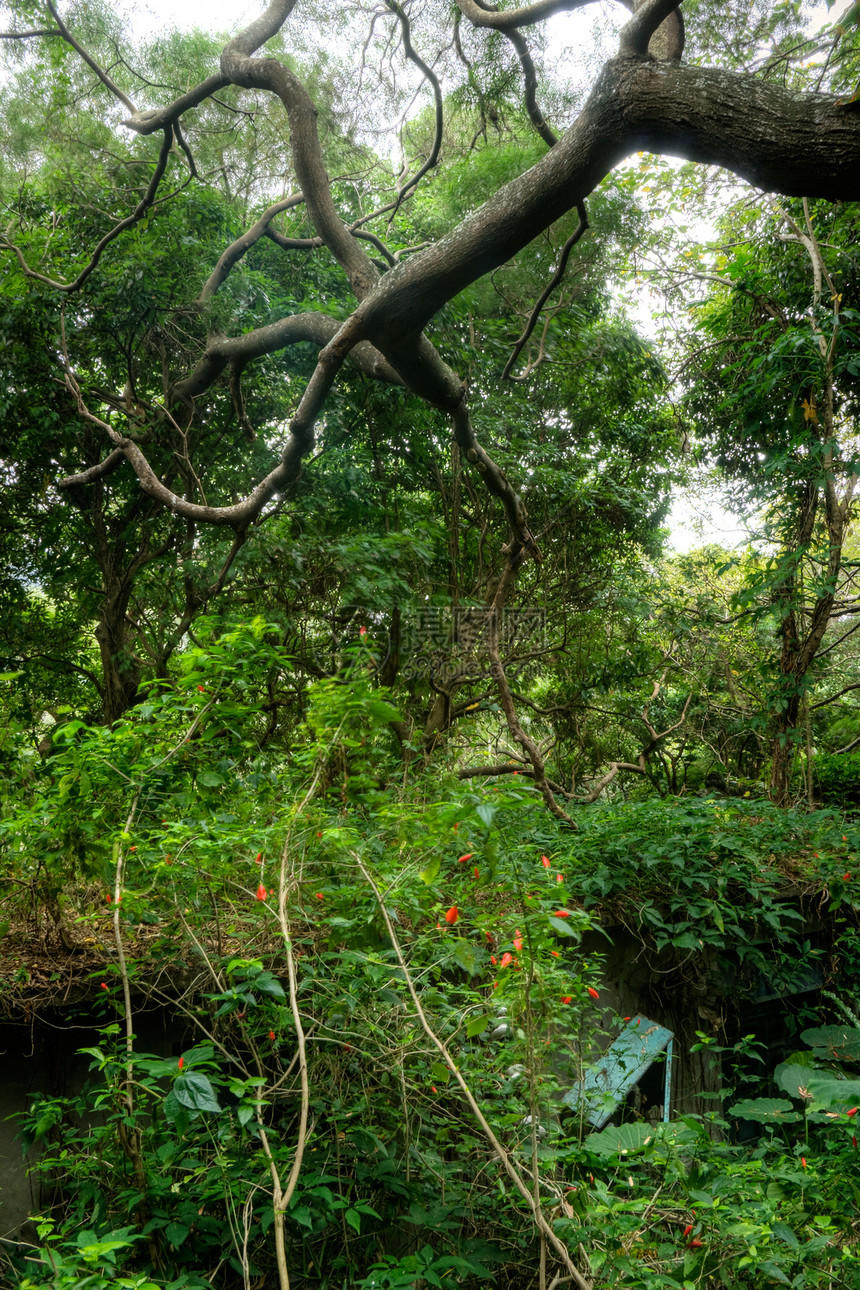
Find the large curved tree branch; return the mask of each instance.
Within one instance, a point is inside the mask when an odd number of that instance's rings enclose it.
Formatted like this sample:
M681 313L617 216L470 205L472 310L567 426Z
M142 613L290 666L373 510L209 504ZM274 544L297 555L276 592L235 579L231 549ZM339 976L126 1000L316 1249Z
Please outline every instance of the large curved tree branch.
M378 271L341 220L333 200L317 131L316 110L304 86L290 69L274 59L255 58L251 56L256 49L278 31L295 4L295 0L273 0L261 17L228 43L221 56L221 69L231 82L244 87L268 90L280 99L288 115L294 166L312 224L346 274L356 298L360 300L374 287L379 277Z
M218 507L194 503L172 491L157 475L139 447L89 411L77 382L70 369L66 367L66 385L76 400L80 415L103 430L131 465L144 491L175 514L200 522L228 526L240 533L254 520L271 497L298 477L303 460L312 450L316 422L344 360L357 341L354 318L340 327L333 339L320 353L316 367L290 424L286 442L279 464L239 503ZM72 478L78 484L89 482L85 472ZM92 470L105 474L102 462ZM59 487L69 487L69 481L62 480Z
M456 0L458 10L476 27L482 27L504 32L534 24L560 12L568 12L584 7L594 0L539 0L535 3L517 9L500 11L486 9L474 0Z
M307 342L322 348L331 342L343 326L342 322L327 315L309 312L305 314L293 315L233 338L217 337L210 340L204 353L190 374L175 384L171 392L171 402L189 400L205 392L229 365L238 363L244 366L252 359L277 352L293 344ZM403 384L400 376L387 360L367 342L355 344L349 355L351 362L367 376L392 384Z

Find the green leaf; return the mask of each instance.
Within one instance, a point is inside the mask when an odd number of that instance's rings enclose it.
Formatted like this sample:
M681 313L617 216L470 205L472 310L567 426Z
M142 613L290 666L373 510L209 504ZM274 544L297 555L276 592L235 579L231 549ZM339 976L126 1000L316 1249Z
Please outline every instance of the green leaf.
M610 1126L600 1132L588 1135L585 1144L588 1149L600 1155L623 1155L641 1150L652 1143L655 1138L655 1128L641 1121L619 1126Z
M791 1227L781 1221L774 1221L772 1225L771 1229L774 1236L785 1244L792 1248L798 1248L800 1243L797 1236Z
M578 938L579 934L576 928L572 928L569 923L553 915L549 915L548 920L551 927L557 932L567 937Z
M174 1083L173 1092L180 1105L192 1110L217 1112L221 1111L213 1086L207 1077L201 1073L192 1071L178 1075Z
M419 877L428 885L432 884L435 880L439 872L441 865L440 857L437 856L432 859L426 868L419 873Z
M470 942L460 938L455 943L453 949L453 957L458 966L470 975L474 975L479 971L482 964L482 960L476 947Z
M780 1284L791 1285L792 1282L782 1269L772 1262L766 1261L758 1264L758 1271L765 1274Z
M480 1034L486 1029L489 1022L489 1016L485 1014L471 1019L466 1026L466 1033L469 1038L473 1038Z
M803 1117L793 1109L792 1103L785 1099L758 1098L739 1101L729 1111L730 1116L764 1124L797 1122Z

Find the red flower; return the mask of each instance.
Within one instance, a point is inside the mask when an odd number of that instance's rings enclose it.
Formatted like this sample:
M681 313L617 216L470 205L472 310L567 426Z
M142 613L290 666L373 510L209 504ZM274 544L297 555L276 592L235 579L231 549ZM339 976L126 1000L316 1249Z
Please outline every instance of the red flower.
M556 876L557 885L563 883L563 876L560 872Z
M807 1167L807 1162L805 1157L801 1155L801 1163L803 1168L806 1169Z
M108 989L108 985L102 981L100 989L101 987L104 991Z
M850 872L846 872L843 876L843 881L847 881L846 882L850 881L852 876Z
M268 1036L271 1041L275 1040L276 1036L275 1032L271 1029L268 1033Z
M436 1087L435 1086L431 1086L431 1092L435 1094L438 1092Z
M457 906L453 904L447 911L445 915L445 921L449 926L453 926L458 921L459 913Z
M688 1236L692 1232L693 1228L693 1224L688 1224L684 1229L682 1236L684 1237Z
M554 916L558 918L565 918L570 916L571 911L564 909L559 909L555 911Z
M201 685L197 685L197 690L202 693L205 693L205 687Z
M474 867L473 874L474 872L474 877L476 880L479 879L479 871L478 867Z
M564 1004L568 1004L572 1002L572 996L563 996L560 1001Z
M259 884L256 893L256 899L259 901L265 901L267 894L266 888L261 884Z
M367 630L366 626L359 626L359 637L363 637L367 634Z
M509 966L513 961L513 956L509 952L505 952L502 956L500 966L503 969Z
M499 983L497 980L492 983L494 991L498 988Z
M318 893L315 893L315 898L321 901L324 900L324 893L320 892L316 892Z
M257 854L256 859L256 863L261 863L263 859L263 855L262 851Z
M701 1240L696 1238L689 1242L689 1248L701 1248L703 1244Z
M631 1018L630 1016L626 1016L622 1019L626 1022L628 1022L632 1019Z
M184 1066L184 1057L180 1056L178 1060L178 1068L181 1072Z
M136 852L137 849L136 846L133 846L129 848L130 853L131 852Z
M484 933L486 942L491 945L493 944L493 937L489 930L485 929Z
M599 992L595 988L588 986L588 994L594 999L599 999Z
M523 941L520 929L516 929L515 935L513 942L514 949L519 952L523 947Z
M493 966L497 965L497 958L493 955L490 956L490 961Z
M472 858L474 853L467 853L458 858L458 863L462 864L468 861Z
M106 896L106 902L111 905L113 898L111 894L111 893L107 893Z
M847 1112L847 1117L850 1118L857 1114L858 1110L860 1110L860 1107L855 1107Z
M553 950L549 952L551 953L550 954L555 957L559 957L559 952L554 950Z
M541 862L544 868L549 868L551 863L550 859L545 855L541 855Z
M856 1136L852 1135L852 1143L855 1150L857 1149L857 1140Z

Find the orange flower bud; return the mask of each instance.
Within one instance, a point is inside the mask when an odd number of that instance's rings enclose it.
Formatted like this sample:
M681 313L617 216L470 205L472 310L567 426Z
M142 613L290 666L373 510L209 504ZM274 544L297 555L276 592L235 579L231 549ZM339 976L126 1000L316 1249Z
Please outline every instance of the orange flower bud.
M448 925L453 926L458 921L459 913L457 906L453 904L447 911L445 915L445 920Z

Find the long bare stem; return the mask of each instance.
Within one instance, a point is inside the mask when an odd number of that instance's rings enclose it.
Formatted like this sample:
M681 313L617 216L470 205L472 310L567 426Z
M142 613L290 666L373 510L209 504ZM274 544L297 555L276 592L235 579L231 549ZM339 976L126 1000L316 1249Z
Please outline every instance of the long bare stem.
M507 1150L501 1143L484 1116L479 1105L445 1043L433 1029L423 1009L392 923L377 884L357 853L351 852L357 865L374 894L421 1025L425 1033L443 1058L446 1066L453 1076L481 1129L514 1186L526 1203L540 1234L553 1248L571 1278L581 1290L593 1290L592 1286L578 1271L567 1248L546 1220L539 1205Z

